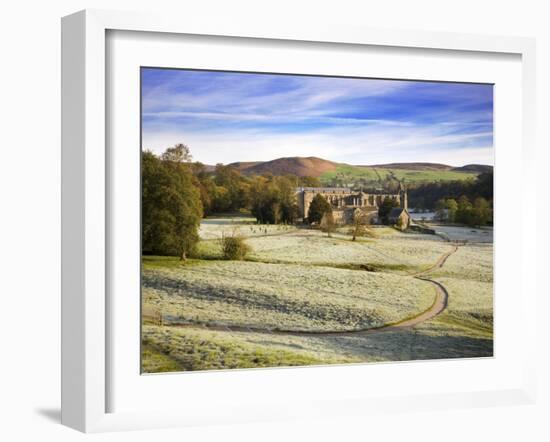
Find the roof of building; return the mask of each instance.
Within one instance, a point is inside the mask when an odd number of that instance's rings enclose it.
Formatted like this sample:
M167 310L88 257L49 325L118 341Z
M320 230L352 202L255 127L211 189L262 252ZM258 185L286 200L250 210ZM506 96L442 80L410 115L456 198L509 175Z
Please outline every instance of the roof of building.
M352 193L357 192L347 187L299 187L295 190L300 191L305 191L324 192L331 192Z
M392 208L388 215L388 218L391 219L397 219L405 209L400 207L396 207Z
M395 197L399 196L399 193L393 193L388 191L378 190L371 190L366 193L363 189L355 190L349 187L297 187L295 192L302 192L309 191L307 192L330 193L336 193L354 195L363 195L368 196L372 195L381 196L390 196Z

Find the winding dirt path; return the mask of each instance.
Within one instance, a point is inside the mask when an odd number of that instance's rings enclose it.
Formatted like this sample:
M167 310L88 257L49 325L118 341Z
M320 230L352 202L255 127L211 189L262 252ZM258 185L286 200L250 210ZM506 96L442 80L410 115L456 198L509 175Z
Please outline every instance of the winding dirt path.
M458 250L458 244L453 244L452 249L439 257L435 264L424 270L410 275L411 277L431 283L434 287L435 293L435 298L431 307L424 311L412 317L394 323L390 323L377 327L345 331L298 331L231 325L224 326L218 325L174 324L170 324L171 327L188 328L202 328L215 331L244 332L299 336L337 337L340 336L365 335L398 330L415 326L431 319L443 312L447 306L449 297L447 289L440 283L434 280L424 276L436 269L443 267L447 259Z
M441 268L449 257L453 254L458 250L458 244L454 243L451 250L442 255L436 262L436 263L431 266L423 271L412 274L411 276L419 278L426 280L429 280L426 278L421 278L423 274L424 275L427 274L438 268Z

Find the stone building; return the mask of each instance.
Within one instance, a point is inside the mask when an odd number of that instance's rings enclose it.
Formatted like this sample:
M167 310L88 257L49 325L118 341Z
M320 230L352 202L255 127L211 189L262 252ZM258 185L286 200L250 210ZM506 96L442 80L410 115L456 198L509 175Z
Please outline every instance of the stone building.
M400 186L399 192L395 194L367 193L360 191L355 191L348 188L308 187L301 187L296 190L297 201L299 209L299 216L304 219L307 219L310 205L313 199L317 194L321 194L332 206L333 210L333 217L335 221L340 224L347 224L352 223L358 214L362 214L369 218L373 218L377 216L379 207L385 199L390 198L394 199L399 205L399 207L404 213L403 217L408 217L407 204L407 195L405 190ZM410 218L407 222L407 227L410 223Z
M396 207L392 209L388 215L388 222L403 231L410 227L411 220L410 216L408 212L405 208L401 207Z

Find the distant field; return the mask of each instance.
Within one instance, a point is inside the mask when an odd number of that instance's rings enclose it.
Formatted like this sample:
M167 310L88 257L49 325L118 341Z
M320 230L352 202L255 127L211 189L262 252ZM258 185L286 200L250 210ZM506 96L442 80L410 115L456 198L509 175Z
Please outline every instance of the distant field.
M471 242L478 237L485 239L487 235L475 235L467 228L453 227L452 236L458 240L462 236L471 240L449 257L442 268L436 268L426 275L445 285L449 294L448 307L439 316L411 328L369 335L296 335L291 332L348 332L376 327L413 317L429 308L434 301L434 287L432 283L412 277L414 273L431 269L441 256L455 248L436 235L408 234L389 228L376 228L374 237L352 241L346 228L341 228L331 238L319 231L288 226L257 225L252 218L241 217L227 218L213 217L202 222L197 256L183 264L176 258L143 256L143 311L156 313L163 318L161 325L152 314L144 317L142 356L144 372L174 371L329 364L440 358L491 356L493 347L492 270L492 243ZM221 261L219 238L233 232L242 235L252 250L246 261Z
M409 183L463 180L473 179L479 174L471 172L463 172L448 170L410 170L399 168L386 168L363 166L338 165L335 170L323 173L320 177L321 181L325 184L329 184L335 179L341 180L344 183L354 183L360 180L373 185L387 179L392 177L404 182Z

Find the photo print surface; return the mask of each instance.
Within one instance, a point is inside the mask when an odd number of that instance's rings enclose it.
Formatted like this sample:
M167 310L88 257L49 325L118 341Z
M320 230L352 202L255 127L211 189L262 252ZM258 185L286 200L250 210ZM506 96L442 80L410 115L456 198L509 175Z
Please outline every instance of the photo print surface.
M493 85L479 84L155 68L141 68L141 180L142 184L141 367L143 373L195 371L480 357L493 356Z

